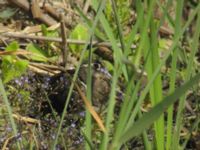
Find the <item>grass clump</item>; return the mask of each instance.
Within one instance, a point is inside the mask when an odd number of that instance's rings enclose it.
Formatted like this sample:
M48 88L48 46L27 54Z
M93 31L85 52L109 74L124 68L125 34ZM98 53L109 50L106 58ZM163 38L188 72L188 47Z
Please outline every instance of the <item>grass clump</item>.
M199 119L197 114L200 108L195 107L195 102L189 102L189 95L198 95L200 75L197 69L198 65L196 58L199 46L200 28L200 4L196 4L179 0L175 2L171 0L159 1L154 0L150 1L144 1L138 0L132 1L110 0L108 4L106 0L99 1L97 0L92 0L90 4L89 16L77 6L75 7L82 20L71 32L71 37L81 40L85 40L86 45L69 45L73 54L79 57L72 74L66 76L62 76L58 82L64 79L71 82L64 82L58 85L65 87L64 91L66 94L60 103L63 109L57 114L48 93L44 92L45 98L51 107L51 111L55 122L55 128L49 128L53 136L46 141L51 149L62 148L68 149L68 145L71 141L66 142L65 132L71 131L77 135L81 140L78 147L88 149L112 150L123 149L132 149L136 148L149 150L154 149L165 150L187 149L187 143L189 143L193 135L188 131L185 136L180 135L184 128L187 124L189 131L193 131L198 134ZM94 93L98 91L94 85L98 87L104 80L100 80L99 84L95 84L97 75L100 71L96 64L101 64L109 77L106 79L106 83L100 91L101 95L106 95L106 100L99 105L95 106ZM0 79L0 90L3 102L6 107L14 136L17 136L19 125L15 123L13 116L14 109L11 108L5 88L10 83L3 83ZM99 47L92 43L94 41L109 42L108 50L111 52L113 61L108 62L94 53ZM34 135L39 127L37 127L32 130L34 136L30 147L37 147L37 136ZM188 115L195 115L196 120L192 123L184 122L184 117ZM84 72L84 87L82 84L80 72ZM82 116L75 114L74 104L76 108L77 112L84 112ZM22 143L18 142L17 146L19 150L24 143L22 139ZM43 61L37 57L36 61L48 62L48 57ZM79 123L69 125L71 120ZM17 77L11 74L9 80ZM132 17L136 17L130 21L126 20ZM82 70L87 63L86 71ZM75 100L83 100L80 104ZM109 95L106 94L107 88L109 89ZM39 52L36 48L38 54L41 54L41 48ZM196 110L188 110L189 107ZM97 59L99 63L94 63ZM2 70L7 69L3 66ZM187 7L190 11L186 11ZM30 59L27 63L31 63Z

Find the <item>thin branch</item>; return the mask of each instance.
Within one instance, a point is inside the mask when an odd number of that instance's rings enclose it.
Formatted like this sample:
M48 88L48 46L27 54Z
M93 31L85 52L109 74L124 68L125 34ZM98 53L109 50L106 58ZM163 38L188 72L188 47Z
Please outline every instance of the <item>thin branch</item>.
M63 41L62 38L52 37L38 36L31 35L17 34L8 33L5 33L1 34L0 38L4 37L13 38L25 39L38 40L44 41L55 42L62 43L62 45L66 45L64 43L67 42L66 43L70 44L85 45L85 44L90 45L97 48L96 49L94 52L96 54L101 57L105 60L109 61L109 62L113 63L114 59L113 58L112 50L111 46L112 47L111 43L107 42L99 42L97 41L87 42L83 40L79 40L69 39L64 38L64 36L63 39L65 39L67 40L64 42ZM136 49L136 45L132 45L131 47L132 49ZM121 49L121 45L119 42L118 45ZM64 50L66 46L62 48L65 52L67 50ZM62 54L64 55L62 56L67 58L67 56L63 56L68 54ZM66 62L66 59L64 58L62 59L65 59Z
M67 65L68 48L68 47L66 39L67 39L66 34L66 29L65 25L64 16L63 14L60 14L61 24L61 30L62 44L62 49L63 61L63 65L65 69Z
M62 38L53 37L39 36L30 35L18 34L8 33L4 33L0 35L3 37L15 38L24 39L39 40L53 42L57 42L62 43ZM70 44L75 44L82 45L89 44L87 45L91 44L95 46L100 46L111 47L111 43L109 42L103 42L93 41L92 43L84 41L84 40L67 39L66 39L66 42ZM133 44L131 47L133 49L137 48L135 47L137 46ZM118 45L120 47L121 47L119 43Z

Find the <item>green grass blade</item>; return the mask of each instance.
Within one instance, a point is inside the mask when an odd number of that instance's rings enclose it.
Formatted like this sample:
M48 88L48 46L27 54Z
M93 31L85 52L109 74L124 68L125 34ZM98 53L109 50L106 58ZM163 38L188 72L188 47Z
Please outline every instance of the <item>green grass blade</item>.
M163 16L160 21L160 26L164 23L166 16L167 18L169 23L173 28L175 25L175 24L172 18L172 17L166 12L170 10L171 5L173 5L172 1L173 3L173 0L168 0L166 6L167 7L162 7L162 5L160 1L157 1L157 4L160 8L161 9L163 10Z
M105 32L108 38L111 43L113 51L113 55L115 66L119 67L120 69L120 66L122 63L123 54L121 49L119 48L117 44L117 40L115 38L114 34L112 30L112 28L109 24L109 23L106 19L104 15L103 14L100 18L101 26L102 24L103 29ZM128 76L127 72L126 67L127 66L123 65L122 70L126 80L128 80ZM92 3L93 1L93 7L96 9L98 3L97 0L93 0Z
M110 95L108 103L107 113L106 118L106 122L105 124L107 131L108 132L104 133L103 138L101 141L100 150L104 150L107 149L109 141L109 136L111 124L112 120L113 122L114 116L113 118L114 112L115 101L116 91L117 83L118 75L118 71L117 73L115 69L114 72L112 82Z
M125 96L123 104L122 104L120 112L118 121L116 123L115 129L116 128L113 138L112 145L113 150L114 149L118 149L118 141L124 129L126 123L131 113L131 111L133 108L135 102L137 98L137 94L139 90L140 84L141 86L140 81L134 86L134 77L132 77L132 79L129 83L127 87L126 91L124 95Z
M147 10L148 10L147 17L144 21L144 26L142 26L141 31L141 37L139 46L136 52L135 60L134 63L136 66L137 67L139 66L140 62L140 61L144 47L146 40L147 36L146 35L148 32L149 25L153 12L153 10L156 0L152 0L149 2L149 6Z
M57 145L58 138L60 134L62 125L64 120L64 117L66 113L67 107L69 103L74 86L74 84L77 78L79 69L82 63L86 49L87 49L87 45L86 44L82 52L81 53L81 58L80 56L79 64L78 64L73 77L71 86L70 87L69 91L65 104L64 109L62 114L60 123L58 129L55 140L53 144L52 150L53 149L57 148L56 147L56 143ZM102 13L103 7L104 9L105 0L103 0L100 4L99 8L97 12L97 14L94 20L93 26L92 27L89 31L89 39L94 33L95 29L95 28ZM89 43L90 38L89 40L88 38L88 42L86 43Z
M172 133L173 117L173 106L174 105L170 106L167 112L168 112L167 117L167 126L166 141L166 149L169 150L170 150L172 142ZM177 50L173 53L172 58L172 66L170 76L170 84L169 82L170 86L169 93L172 93L175 89L176 74L176 70L177 56L178 53Z
M87 88L86 95L87 93L87 98L92 105L92 100L91 102L92 98L92 44L90 44L89 52L88 63L87 78ZM86 111L85 126L85 133L88 138L89 139L93 139L91 138L92 132L92 120L90 112L87 109ZM88 142L86 141L85 147L86 145L86 150L90 150L91 148L92 147L88 144L87 144ZM90 43L92 43L92 35L91 38Z
M148 93L150 88L161 68L164 64L167 59L170 55L171 53L177 45L179 41L179 40L188 27L192 21L193 19L196 15L200 8L200 3L197 8L194 10L190 16L190 17L183 28L181 32L177 35L176 39L174 39L174 41L166 54L163 58L159 65L154 72L151 79L147 84L140 97L138 100L134 110L133 111L131 116L127 124L127 127L125 128L129 128L132 124L134 121L139 109L140 109L140 107L147 94Z
M87 137L87 136L83 130L81 130L81 132L83 136L89 147L89 149L93 150L94 148L93 144L91 140L91 138ZM86 148L87 148L87 147L86 146Z
M151 46L144 49L149 49L149 51L145 52L148 54L149 52L149 55L147 59L147 63L145 68L146 68L148 79L149 81L152 77L153 73L156 69L158 66L160 58L159 59L158 44L158 39L157 35L158 31L157 25L153 19L153 17L150 23L150 28L151 30L149 42ZM162 86L161 75L159 72L151 88L150 89L150 101L151 99L152 106L154 106L161 101L163 96L162 95L163 91L162 90ZM156 121L154 125L155 135L155 140L157 149L164 149L164 117L162 114L161 117Z
M198 116L195 120L195 121L192 126L190 130L189 131L188 135L185 137L185 141L184 142L181 146L181 150L185 150L186 149L186 145L187 145L189 140L190 140L192 135L195 130L197 134L197 131L198 133L200 122L200 117Z
M142 5L140 0L137 0L136 2L137 14L138 14L136 22L134 26L133 26L131 31L128 37L128 40L126 45L126 49L124 53L126 57L131 53L131 46L133 42L135 39L136 34L138 30L139 26L141 26L143 20L144 14L144 9Z
M197 74L187 82L173 92L173 93L166 97L159 103L147 113L146 113L137 121L133 124L131 126L121 137L119 141L120 144L122 144L126 142L132 138L139 135L147 128L153 123L162 115L165 110L175 102L185 93L193 86L199 83L200 79L200 74Z
M152 149L152 144L148 138L148 134L147 134L146 130L142 132L142 135L144 144L145 150L152 150L153 148ZM142 117L142 113L140 110L138 114L140 118Z
M175 89L176 73L176 69L178 68L176 68L178 53L178 48L175 48L177 49L173 52L172 53L172 66L170 76L170 87L169 92L172 93ZM173 116L173 106L171 106L168 111L167 128L167 132L166 141L167 139L166 145L166 149L169 150L171 149L172 139L172 132ZM174 40L180 31L181 33L181 27L180 29L181 24L182 20L181 22L183 7L183 2L185 1L181 0L178 0L177 3L178 4L176 10L176 16L175 25L175 29Z
M123 36L122 29L119 18L117 12L116 4L114 0L111 0L112 4L113 11L115 20L117 25L118 35L119 33L119 38L121 45L122 51L125 52L125 45Z
M3 85L2 79L0 77L0 96L2 96L3 101L5 104L7 108L8 114L8 116L10 120L13 131L13 133L16 137L18 132L17 130L17 127L14 120L12 112L12 109L9 102L7 97L6 92ZM22 149L20 147L20 145L18 140L17 145L18 149Z
M122 61L123 55L122 51L117 45L117 40L116 40L111 27L110 26L104 15L103 14L100 18L101 25L102 25L105 32L108 38L111 43L113 51L113 56L115 61L114 64L114 70L112 82L110 95L108 103L107 113L106 118L106 127L107 131L103 136L103 138L101 142L100 149L103 150L107 149L108 144L109 140L109 136L110 128L113 118L114 113L115 99L116 92L117 82L119 75L123 72L124 75L126 80L128 80L128 77L126 67L125 65L121 63ZM96 0L93 0L93 6L95 9L97 4L98 4Z
M166 16L169 16L167 12L172 4L172 1L174 0L169 0L165 3L167 3L165 8L164 6L163 8L162 6L160 2L161 1L157 1L158 4L157 4L161 9L161 6L163 10L163 15L160 21L159 27L163 24L166 18Z
M76 9L79 14L90 30L91 27L92 29L92 21L89 19L88 18L79 7L75 6ZM106 41L106 39L103 33L98 30L100 29L96 28L95 31L95 36L99 38L100 40L105 41Z
M185 80L188 81L190 78L192 74L194 68L192 67L194 63L194 58L196 53L198 49L200 33L200 28L199 30L200 22L200 2L196 8L198 11L198 13L196 25L196 32L195 30L192 42L193 41L191 45L191 53L189 58L189 62L187 67ZM175 128L176 128L173 140L173 148L178 148L179 144L180 136L180 131L182 126L183 112L185 104L186 95L184 95L182 96L180 101L176 118L176 123ZM191 16L188 18L191 19Z

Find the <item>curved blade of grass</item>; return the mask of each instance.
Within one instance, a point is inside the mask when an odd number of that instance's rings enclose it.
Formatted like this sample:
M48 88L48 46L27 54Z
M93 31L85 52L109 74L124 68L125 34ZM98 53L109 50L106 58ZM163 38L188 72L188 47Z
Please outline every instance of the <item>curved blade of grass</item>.
M199 3L196 9L198 10L198 13L196 25L196 30L195 30L191 46L191 53L189 57L189 62L186 71L186 81L189 80L192 74L194 67L193 69L194 59L195 55L198 49L200 33L200 28L199 30L200 22L200 3ZM176 128L173 140L173 145L172 143L173 148L177 149L179 145L180 136L180 132L182 124L183 112L186 96L187 95L183 95L183 98L182 96L179 104L178 111L176 118ZM190 19L191 15L189 18Z
M172 53L172 60L170 78L170 86L169 93L171 93L175 90L176 76L176 71L178 52L178 48L175 48L177 49L173 52ZM166 145L166 149L169 150L171 149L172 139L172 132L173 116L173 106L172 106L168 109L167 124ZM178 4L176 8L176 14L175 27L175 31L174 38L176 38L176 37L181 30L180 25L181 27L181 22L183 6L183 0L178 0L177 3Z
M87 136L83 130L81 128L81 132L88 145L88 149L93 150L94 148L94 146L92 142L91 143L91 138L87 137ZM86 148L87 148L87 147L86 146Z
M114 0L111 0L112 4L112 6L114 14L115 21L116 23L119 36L119 38L121 45L122 51L125 52L125 45L123 36L122 29L119 18L117 12L116 4Z
M164 64L167 59L170 55L171 53L177 45L179 41L179 40L190 24L196 15L200 8L200 3L197 8L194 10L190 16L190 17L184 26L181 32L179 32L172 45L169 49L165 56L160 63L154 72L151 79L146 86L141 95L130 118L127 124L126 129L130 127L134 121L135 118L142 103L146 96L149 91L149 90L152 85L152 84L157 76L161 68Z
M125 93L124 96L124 101L121 107L121 108L118 121L116 123L116 129L113 138L112 147L113 149L117 149L118 145L118 141L120 137L122 132L123 132L125 125L131 113L131 111L134 106L134 104L137 98L137 94L139 90L140 85L141 85L140 79L134 87L134 84L133 86L135 77L133 76L131 80L130 80Z
M115 64L118 68L116 69L118 70L122 64L122 60L123 56L122 50L118 47L117 41L112 30L112 28L109 23L105 17L106 16L102 14L100 17L100 21L104 31L105 31L106 34L108 38L111 43L113 51L113 56ZM126 67L127 66L123 65L122 70L126 80L128 79L128 75L127 72ZM94 0L92 1L94 9L95 9L96 11L98 4L97 0Z
M141 26L142 20L143 22L144 13L144 9L142 5L140 0L136 0L136 5L137 15L137 19L135 24L132 28L132 29L128 37L128 40L126 44L125 56L127 56L131 51L130 52L131 46L132 44L135 39L135 36L138 30L139 26Z
M166 18L166 16L169 16L167 11L168 11L171 5L172 5L172 1L174 0L168 0L166 3L166 7L162 7L161 3L159 2L161 1L157 1L157 5L161 8L163 9L163 16L160 21L159 28L162 24L163 25L164 22Z
M78 92L80 95L86 106L86 107L93 117L94 119L97 123L100 128L103 132L106 132L106 129L101 118L100 117L96 112L92 106L89 101L83 93L77 84L75 82L76 89L77 87Z
M84 56L85 52L87 49L87 45L85 45L85 46L82 52L81 51L81 56L79 62L79 64L78 64L73 77L71 87L70 85L68 96L67 96L63 112L62 114L60 123L58 129L55 140L53 144L52 149L55 149L56 147L56 143L57 145L58 138L60 134L62 125L64 120L64 115L65 117L66 112L69 102L69 101L71 97L74 86L74 84L77 78L78 74L78 72L82 63ZM98 21L101 16L102 12L104 8L105 2L105 0L103 0L99 5L99 10L98 8L97 14L94 20L94 22L92 28L91 27L89 31L88 35L89 33L89 38L87 43L91 42L90 41L91 36L94 34L95 28L97 25Z
M107 149L107 146L109 138L110 125L112 121L113 117L113 114L115 103L116 88L117 84L118 75L121 74L121 63L120 63L122 59L122 53L121 49L117 46L117 42L112 31L112 29L109 24L104 15L101 15L100 17L100 21L106 34L109 39L109 40L111 43L113 50L114 51L113 56L115 60L115 66L118 70L117 71L114 67L111 89L110 96L108 103L108 106L106 120L106 127L107 131L108 132L104 133L103 138L101 142L100 149L105 150L103 149ZM96 11L97 9L98 4L97 0L94 0L92 1L93 7ZM126 67L123 71L124 71L125 77L127 77Z
M112 82L110 95L108 103L107 113L106 120L106 127L107 131L103 136L103 138L101 142L100 149L103 150L107 149L107 148L109 141L109 135L111 124L113 120L114 108L115 104L115 100L116 92L117 82L119 75L123 72L124 75L126 80L128 80L128 76L126 68L126 66L120 62L122 62L123 55L122 50L118 47L117 42L117 40L116 40L111 27L103 14L100 17L100 21L103 28L108 38L111 43L113 51L114 62L114 66ZM93 6L96 11L98 3L97 1L98 0L93 0Z
M79 7L75 6L75 8L81 17L82 17L83 21L85 21L87 26L89 27L87 28L91 28L92 26L92 21L89 19L88 18ZM96 38L97 36L100 40L105 41L106 41L106 38L105 38L103 33L101 32L100 31L97 27L95 30L95 32Z
M146 130L145 129L142 133L143 140L144 144L145 150L150 150L154 149L152 148L152 144L154 141L151 142L148 138L148 135ZM138 115L141 119L142 115L142 112L140 111L139 110Z
M85 105L88 99L88 105L85 106L89 106L91 107L88 107L88 109L86 109L85 124L85 133L88 138L89 139L93 139L91 138L92 134L92 120L91 116L92 112L89 108L93 108L92 106L89 105L91 105L92 101L91 102L92 98L92 70L93 72L92 67L92 44L90 44L89 51L88 61L87 78L86 84L87 88L86 91L87 99L85 99ZM96 120L98 124L98 120L100 121L100 125L99 123L100 129L102 125L102 130L106 128L104 127L103 123L100 118ZM85 149L88 150L90 150L91 149L89 144L87 140L85 144ZM93 37L94 36L91 36L90 43L92 43ZM82 100L84 97L84 93L82 96ZM97 113L94 110L92 111L95 113ZM95 115L98 117L100 117L97 114ZM95 116L94 114L93 117Z
M198 74L196 75L183 85L174 91L173 93L166 97L159 103L147 113L146 113L127 130L121 137L119 141L120 144L122 144L126 142L132 138L139 135L147 128L153 123L162 115L165 110L175 102L193 86L199 83L200 79L200 74Z
M155 5L156 1L157 0L152 0L149 2L149 6L147 10L148 10L147 17L144 22L144 26L141 27L142 31L141 29L141 38L139 46L136 52L135 60L134 65L135 63L136 67L138 67L140 63L140 61L142 54L145 44L146 39L147 41L146 37L147 38L146 34L148 33L149 24L152 17L153 9Z
M194 131L198 132L200 123L200 116L198 116L194 123L192 125L191 129L190 129L188 134L185 138L185 140L181 146L180 150L186 150L187 148L186 147L188 143L188 142L191 138L191 136L192 136Z
M113 114L114 114L115 99L116 93L117 82L118 76L118 72L116 70L115 68L114 71L112 81L110 96L109 98L107 112L106 119L106 123L105 123L107 131L106 134L105 132L101 141L100 150L106 150L108 146L109 140L109 135L111 127L111 124L114 118Z
M147 43L149 42L149 46L146 44L144 47L144 52L148 55L147 62L145 66L145 67L147 74L148 80L151 80L153 73L156 69L157 68L159 63L160 63L160 60L158 48L158 35L157 37L158 30L158 26L154 20L153 21L153 16L150 22L150 37L148 38L149 37L145 38L149 41L144 42ZM152 106L154 106L161 101L163 97L162 84L161 77L161 73L159 72L152 85L150 89L150 99ZM159 149L164 149L164 117L162 114L161 117L155 122L153 127L155 131L155 138L156 148Z
M174 27L175 25L174 21L167 11L169 11L170 6L171 7L173 0L168 0L166 3L166 7L163 7L163 6L160 1L157 1L157 6L158 4L159 8L163 10L163 16L160 21L160 27L164 22L165 18L167 18L168 22L169 22L170 26Z
M8 114L11 124L13 130L14 136L17 136L17 132L18 133L16 125L12 114L12 109L8 100L5 89L4 88L3 83L0 77L0 96L4 97L3 98L3 101L5 104L7 108ZM19 141L18 140L17 145L18 149L22 149L20 147Z

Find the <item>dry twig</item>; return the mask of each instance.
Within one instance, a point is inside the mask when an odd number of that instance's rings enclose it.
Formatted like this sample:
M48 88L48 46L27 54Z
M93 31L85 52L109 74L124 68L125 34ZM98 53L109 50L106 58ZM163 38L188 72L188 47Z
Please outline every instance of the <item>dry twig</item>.
M66 34L66 29L64 19L64 15L62 14L60 15L61 23L61 31L62 45L63 60L63 65L65 69L67 65L67 58L68 54L67 56L68 52L67 42L66 39L67 39Z

